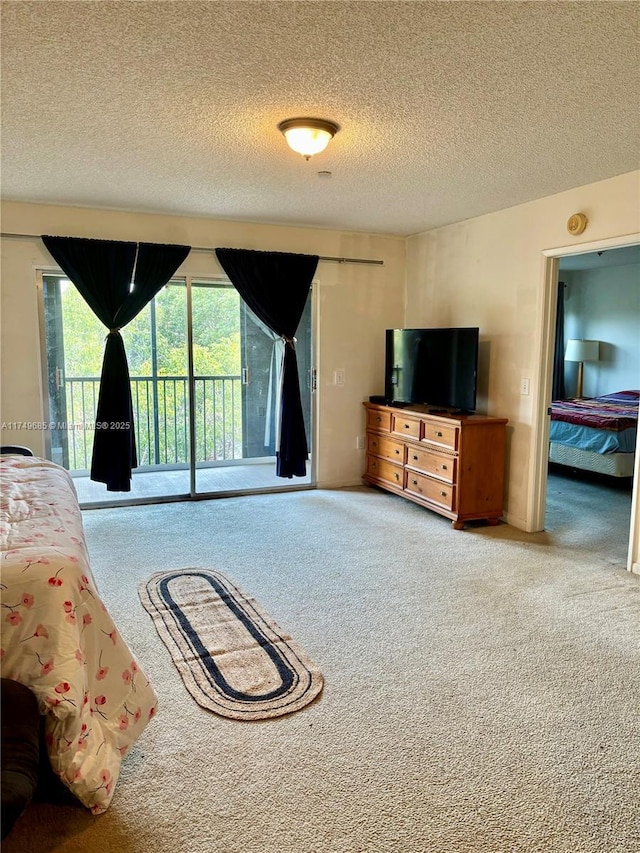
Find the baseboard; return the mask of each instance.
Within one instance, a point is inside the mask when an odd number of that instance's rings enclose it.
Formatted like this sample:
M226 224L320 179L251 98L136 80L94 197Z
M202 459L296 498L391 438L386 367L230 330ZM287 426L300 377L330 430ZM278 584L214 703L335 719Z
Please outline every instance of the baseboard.
M323 489L327 490L359 487L364 485L361 479L359 478L356 480L348 480L322 481L317 481L316 486L317 489Z

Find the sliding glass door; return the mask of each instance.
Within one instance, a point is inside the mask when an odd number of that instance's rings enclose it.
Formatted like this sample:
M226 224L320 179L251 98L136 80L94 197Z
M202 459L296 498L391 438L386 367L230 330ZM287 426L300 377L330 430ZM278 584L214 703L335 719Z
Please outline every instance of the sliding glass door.
M89 474L105 331L72 284L61 275L41 275L43 348L47 415L51 427L47 432L49 458L71 471L82 505L87 505L233 493L277 488L308 486L312 481L310 462L307 477L290 481L275 477L276 417L279 381L279 349L272 333L255 317L228 282L184 279L170 282L122 333L128 355L139 466L133 471L131 493L108 493L104 485L90 481ZM298 357L307 436L311 440L312 314L310 296L298 333Z
M277 338L248 308L229 283L193 281L191 289L194 393L195 489L198 494L281 487L287 483L275 476L276 418L280 375ZM306 424L311 428L311 297L299 328L298 350L302 366L301 373ZM311 484L310 470L305 478L298 478L288 485Z

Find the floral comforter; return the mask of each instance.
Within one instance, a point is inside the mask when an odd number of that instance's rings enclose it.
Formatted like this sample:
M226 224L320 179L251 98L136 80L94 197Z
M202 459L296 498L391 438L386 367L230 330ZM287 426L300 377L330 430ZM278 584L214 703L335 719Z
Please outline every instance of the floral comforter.
M0 456L1 655L3 676L26 684L36 695L41 712L46 718L46 738L52 767L65 784L92 813L103 813L111 802L123 758L155 712L157 697L101 600L90 570L80 511L72 481L65 469L38 457Z

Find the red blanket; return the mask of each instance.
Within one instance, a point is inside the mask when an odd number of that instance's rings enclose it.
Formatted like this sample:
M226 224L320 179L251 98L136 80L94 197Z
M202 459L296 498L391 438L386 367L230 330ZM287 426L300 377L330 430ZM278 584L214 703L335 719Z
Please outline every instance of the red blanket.
M551 419L593 428L610 430L618 432L637 426L640 390L618 392L595 398L578 398L552 402L552 408Z

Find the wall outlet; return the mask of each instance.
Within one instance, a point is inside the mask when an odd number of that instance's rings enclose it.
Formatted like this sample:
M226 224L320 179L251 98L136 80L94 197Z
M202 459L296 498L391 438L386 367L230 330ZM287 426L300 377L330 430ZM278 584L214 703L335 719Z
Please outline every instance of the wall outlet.
M345 382L345 369L339 369L334 371L334 384L337 386L344 386Z
M528 396L530 393L530 379L526 377L522 377L520 387L520 394L523 396Z
M357 450L361 450L365 449L365 437L363 436L357 436L356 441L356 448Z

